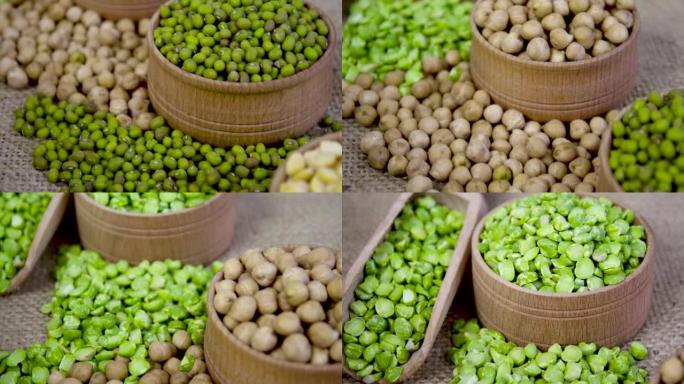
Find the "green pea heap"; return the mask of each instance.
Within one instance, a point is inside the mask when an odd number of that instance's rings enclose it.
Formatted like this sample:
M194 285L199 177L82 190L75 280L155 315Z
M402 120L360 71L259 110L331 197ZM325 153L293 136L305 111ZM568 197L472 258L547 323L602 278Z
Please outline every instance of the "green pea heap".
M684 192L684 93L680 91L672 91L665 96L657 92L651 93L647 99L637 99L621 119L612 123L612 147L609 158L610 166L617 181L626 192Z
M581 197L570 193L547 193L518 200L495 211L486 221L479 240L479 250L488 266L506 280L526 288L546 292L585 292L620 283L640 265L646 253L647 248L644 227L634 224L634 212L616 207L606 198Z
M117 210L132 212L151 214L174 212L198 206L202 204L212 197L213 193L203 193L199 192L193 193L154 192L138 193L115 193L97 192L89 194L93 199L101 204Z
M289 77L310 67L322 57L328 46L329 27L315 10L307 8L302 0L215 0L211 1L189 0L176 0L170 4L160 7L160 26L154 30L155 45L170 62L186 71L206 78L232 82L262 82Z
M345 323L343 336L345 361L346 366L365 382L374 382L383 379L389 383L396 382L402 374L404 365L409 359L412 353L419 349L432 313L432 309L451 259L464 219L463 214L438 204L432 197L427 196L407 204L393 223L393 228L374 252L372 258L365 264L365 277L355 290L355 300L349 307L350 319Z
M422 60L428 57L444 58L448 50L458 50L462 60L466 61L469 56L471 37L469 18L474 3L460 0L359 0L353 4L343 31L342 69L343 77L346 81L353 82L360 73L371 72L381 81L386 73L396 70L407 72L401 88L406 95L412 85L423 77Z
M24 265L35 233L43 214L50 202L52 195L48 193L8 193L2 192L0 196L0 295L6 292L12 280Z
M173 334L181 330L186 331L192 343L203 345L206 316L206 292L214 272L219 270L197 266L183 265L178 261L144 261L134 268L124 261L113 263L106 262L95 252L82 250L78 245L61 247L55 272L56 282L53 299L41 308L41 312L52 317L47 324L47 341L11 352L0 352L0 384L45 384L51 372L69 373L77 362L90 362L95 371L102 371L116 356L127 359L129 376L122 382L126 384L137 384L139 378L152 368L148 358L148 349L154 341L170 342Z
M451 384L478 383L488 384L497 383L519 383L523 384L544 383L584 383L588 384L647 383L647 370L638 368L635 361L645 359L649 353L641 342L633 342L630 347L630 352L621 351L619 347L610 348L604 347L599 348L593 343L583 343L562 347L558 344L551 345L546 352L540 350L533 344L520 347L509 341L498 331L481 327L476 319L467 320L459 319L453 323L452 338L453 347L448 351L448 358L455 366Z
M208 192L212 191L255 192L267 191L273 174L289 153L297 149L310 140L306 136L299 139L286 139L280 147L267 147L261 144L244 147L236 145L229 149L203 144L178 130L173 130L167 126L163 117L157 116L152 120L149 130L144 130L134 125L126 128L121 126L113 114L102 112L91 112L87 106L63 102L55 103L46 97L41 99L31 96L26 99L24 107L16 111L15 130L26 137L35 137L46 141L36 147L33 153L33 165L37 170L46 171L48 181L52 183L66 183L71 192L98 191L123 192L146 192L152 190L172 192Z

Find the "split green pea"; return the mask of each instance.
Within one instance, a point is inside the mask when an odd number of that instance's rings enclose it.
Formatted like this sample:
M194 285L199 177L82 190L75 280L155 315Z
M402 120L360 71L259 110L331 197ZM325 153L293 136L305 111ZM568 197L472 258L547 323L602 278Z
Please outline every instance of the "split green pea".
M137 193L115 193L97 192L89 194L93 199L101 204L117 210L121 210L129 212L134 212L152 214L172 212L194 207L202 204L212 197L214 193L183 193L163 192L159 193L155 192Z
M350 319L345 323L343 335L345 363L349 369L366 382L375 382L383 379L389 383L396 382L403 373L403 366L414 352L419 349L431 317L433 305L437 297L465 218L462 213L439 204L431 197L427 195L407 204L394 222L392 228L365 266L363 279L354 291L355 297L349 308Z
M593 343L582 343L563 347L558 344L551 345L545 353L533 344L520 347L506 340L503 334L493 329L481 328L476 319L467 320L459 319L454 322L452 330L452 346L448 353L448 358L455 366L450 384L480 383L484 384L503 383L537 384L550 383L599 384L635 383L647 383L647 371L638 367L636 362L647 357L648 352L645 346L637 341L631 344L628 352L618 348L598 347Z
M0 197L0 294L4 293L9 287L12 280L24 265L35 233L42 217L52 198L52 193L15 193L1 192Z
M400 88L406 93L414 83L423 78L422 60L427 57L443 58L449 50L459 50L462 60L467 60L469 56L471 37L469 21L473 3L468 1L454 0L359 0L352 5L349 16L343 30L342 65L343 78L352 83L360 73L371 72L381 81L387 73L396 70L405 71L405 81Z
M479 240L479 251L487 265L504 279L526 288L546 292L584 292L620 283L640 265L646 254L647 246L644 227L634 224L634 213L615 206L606 198L583 197L569 193L548 193L521 199L496 210L486 221Z
M154 31L155 45L170 62L186 71L209 79L233 82L264 82L289 77L309 68L323 56L328 47L329 27L316 11L307 7L302 0L176 0L160 8L160 24Z
M149 345L154 341L171 341L172 334L179 330L186 330L195 344L203 344L206 315L206 293L212 277L222 266L217 264L209 268L202 266L182 265L179 261L171 260L150 262L145 261L134 267L123 261L115 263L106 262L95 252L82 250L78 245L62 247L59 252L55 274L56 282L52 300L41 308L42 313L50 316L47 326L47 341L10 352L0 352L0 384L46 384L49 372L57 369L66 374L77 361L90 362L97 371L103 371L106 364L114 359L116 349L119 355L130 358L128 369L131 375L124 380L124 384L137 384L140 377L152 368L147 360Z
M87 106L63 102L55 103L50 99L31 96L26 99L25 106L16 111L14 129L25 137L35 137L44 141L33 150L33 165L36 170L45 171L49 183L65 183L72 192L106 191L111 192L141 192L154 191L177 192L264 192L268 190L273 173L289 154L309 141L307 136L297 139L287 139L277 147L267 147L263 144L225 148L203 144L180 131L169 128L161 115L151 120L149 131L133 125L123 128L112 113L92 112Z
M612 146L609 158L609 163L615 178L626 192L684 192L684 92L678 90L670 92L664 96L657 92L653 92L645 99L637 99L621 119L612 123Z

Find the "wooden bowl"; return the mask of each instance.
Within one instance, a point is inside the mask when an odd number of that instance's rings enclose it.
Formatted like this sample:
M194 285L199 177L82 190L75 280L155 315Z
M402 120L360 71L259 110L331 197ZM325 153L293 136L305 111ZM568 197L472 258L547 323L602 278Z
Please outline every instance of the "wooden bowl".
M33 237L24 265L14 277L11 282L8 288L2 295L6 295L16 291L22 286L45 251L61 222L68 204L69 195L65 193L54 193L51 200L43 214Z
M678 357L681 355L679 354L684 354L684 348L683 348L679 350L678 351L676 355L669 356L665 359L656 367L654 371L650 376L650 384L661 384L660 379L660 364L666 360L667 359L674 357Z
M600 163L600 167L596 170L598 178L597 192L624 192L621 186L615 178L609 163L609 156L612 149L612 130L610 126L602 136L598 154ZM622 109L618 117L616 118L620 119L631 109L631 105ZM661 92L663 96L674 90L682 90L680 89L673 89Z
M128 18L136 20L151 17L166 0L76 0L76 4L83 8L95 11L105 18L117 20L124 18Z
M342 364L316 365L290 362L277 359L253 349L235 337L231 331L226 328L214 307L215 286L223 277L220 271L214 278L208 293L208 317L204 342L205 358L208 370L215 383L224 384L253 384L257 383L290 384L339 384L342 373ZM283 248L290 250L296 246L288 246Z
M470 251L468 241L479 218L485 211L486 207L482 195L473 193L449 194L430 194L437 202L450 208L463 212L465 216L465 220L433 309L424 339L419 349L412 354L408 362L403 365L403 373L398 381L405 381L413 375L426 360L442 326L460 284L465 269L470 257ZM402 193L391 206L387 214L352 265L345 276L345 294L344 298L345 322L348 317L348 307L354 300L354 290L363 279L365 263L371 258L376 247L380 244L392 227L393 222L407 203L425 195L421 194ZM354 373L345 366L345 373L357 380L362 382L362 378L356 377Z
M127 212L113 209L98 203L85 193L75 193L76 213L79 235L84 248L96 251L105 258L113 261L126 260L134 264L147 260L153 261L168 259L177 259L186 263L199 264L206 264L222 256L231 243L234 231L234 194L218 194L199 206L175 212L159 214L147 214Z
M169 62L160 52L154 43L153 32L159 22L159 12L155 14L148 36L150 51L148 78L148 88L151 101L156 111L165 118L168 124L203 142L218 146L224 146L236 144L245 145L260 143L271 144L287 138L298 137L304 134L317 123L324 114L332 99L333 85L333 61L336 54L337 34L332 20L325 14L313 6L308 6L317 10L329 27L329 47L320 59L308 69L287 78L260 83L238 83L208 79L187 72Z
M336 141L342 144L343 142L343 137L341 131L336 133L331 133L321 137L317 138L301 147L296 152L303 154L312 150L316 148L324 141ZM279 192L280 186L286 179L285 161L276 171L272 179L269 190L271 192Z
M640 18L638 12L634 10L634 25L628 39L618 47L607 54L592 59L575 62L557 63L524 60L495 48L484 38L471 16L472 43L470 65L470 72L477 87L488 92L494 101L505 108L515 108L531 119L542 122L557 119L564 121L590 118L604 113L622 104L628 97L635 83L638 66L637 42L640 29Z
M591 292L575 293L543 293L524 288L507 281L490 269L479 252L478 243L484 224L494 211L492 211L479 222L473 233L472 242L472 270L475 299L478 318L486 327L495 329L501 332L511 341L519 345L533 343L545 349L555 343L566 345L588 342L609 346L621 345L632 339L645 322L651 302L653 279L653 272L655 268L655 237L650 227L641 216L636 215L635 222L645 228L647 243L646 255L640 266L620 284L606 287Z

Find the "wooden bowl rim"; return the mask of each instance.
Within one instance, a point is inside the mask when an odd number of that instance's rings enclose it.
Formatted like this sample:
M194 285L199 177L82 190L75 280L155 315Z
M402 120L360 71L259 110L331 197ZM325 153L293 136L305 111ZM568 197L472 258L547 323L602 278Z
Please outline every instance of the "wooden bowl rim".
M655 367L654 372L650 379L650 384L660 384L660 375L661 377L660 371L660 367L664 361L673 357L679 358L679 354L684 354L684 347L683 347L679 349L678 349L675 354L666 357Z
M202 203L196 206L172 212L156 213L149 213L133 212L118 210L101 204L93 199L89 193L84 192L74 193L77 204L84 203L105 211L111 214L118 215L123 217L140 218L153 218L155 217L166 218L196 211L215 201L220 197L224 195L231 195L231 193L223 192L218 192Z
M68 200L68 193L59 192L53 193L50 202L43 213L36 229L30 245L24 265L12 279L6 291L0 295L5 296L17 291L24 283L45 251L45 249L39 249L39 245L40 241L34 236L39 234L43 236L45 231L50 231L49 228L52 224L52 220L55 220L56 224L50 235L52 237L57 228L61 223ZM46 215L52 215L49 217Z
M316 365L304 363L299 363L282 360L274 358L269 355L255 350L246 345L242 341L237 339L231 331L225 327L214 307L213 300L215 293L215 286L223 277L223 272L219 271L213 278L208 291L207 300L207 309L208 317L207 322L215 322L220 334L224 337L225 340L240 350L242 355L257 360L262 363L294 370L296 369L308 372L323 373L329 373L342 372L342 363L338 363L323 365ZM290 250L300 246L307 246L312 249L320 247L328 248L339 254L339 250L331 246L308 244L289 244L280 247L286 250ZM268 247L260 247L259 250L264 250Z
M338 142L342 144L343 140L342 132L336 132L334 133L330 133L320 137L314 139L295 151L299 153L304 153L312 150L318 147L322 142L327 141L334 141ZM285 179L285 169L287 158L284 161L274 174L269 187L269 191L273 193L279 193L278 189L282 183Z
M505 280L497 274L487 265L479 251L479 238L485 223L494 212L522 199L540 195L541 194L533 194L531 195L513 199L498 206L492 209L478 222L473 231L473 235L471 239L471 255L473 262L478 264L480 268L491 278L495 278L507 288L514 290L522 294L550 299L567 300L580 300L587 297L603 294L622 288L626 284L634 280L646 270L646 266L653 262L655 255L655 238L652 229L642 216L628 206L623 204L619 204L610 198L603 196L598 196L578 194L579 197L605 198L611 201L613 205L634 212L635 220L639 220L647 235L647 247L645 255L639 266L628 276L620 283L616 285L606 286L593 291L569 293L555 293L535 291L517 285Z
M223 92L263 93L292 87L311 77L311 74L320 71L337 49L337 41L338 37L335 25L330 17L324 12L306 0L304 3L308 8L317 12L327 25L329 29L328 40L328 47L322 56L311 66L305 70L283 79L277 79L265 82L255 83L251 83L232 82L208 79L198 75L189 73L177 66L169 62L160 52L154 41L154 31L157 27L159 23L160 12L158 9L152 17L149 30L147 36L148 45L150 48L150 55L154 55L164 68L172 72L172 74L182 82L195 87ZM168 5L177 0L169 0L161 6Z
M527 66L534 69L550 71L554 71L577 70L587 66L610 60L615 56L626 50L628 46L636 42L640 28L640 16L636 7L633 11L634 17L634 24L628 39L606 54L588 59L560 63L545 61L524 60L495 48L484 38L474 20L474 12L471 14L470 23L472 35L472 39L476 40L488 50L494 53L499 59Z
M615 179L612 168L609 163L609 154L612 149L612 128L609 124L601 139L601 142L598 155L603 174L611 186L618 192L624 192L624 191L620 183ZM631 109L632 105L631 104L621 109L616 119L621 120L627 112ZM671 89L659 91L660 94L664 96L673 91L684 91L684 88L671 88Z

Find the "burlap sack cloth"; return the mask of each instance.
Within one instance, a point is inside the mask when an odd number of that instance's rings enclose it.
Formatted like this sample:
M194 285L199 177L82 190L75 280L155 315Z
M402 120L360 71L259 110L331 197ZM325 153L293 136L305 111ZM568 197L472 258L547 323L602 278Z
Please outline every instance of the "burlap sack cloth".
M636 211L652 226L656 239L656 270L652 305L646 324L636 336L634 340L641 340L649 349L649 358L638 365L652 372L664 358L671 355L679 348L684 347L684 266L682 226L684 222L684 194L613 194L608 197ZM375 230L397 195L393 194L358 194L346 193L343 198L344 213L343 239L344 265L348 267L356 257ZM450 345L450 329L456 316L474 316L474 308L471 302L472 290L469 279L470 271L465 271L464 280L438 338L425 364L408 382L412 384L427 384L448 383L451 377L453 366L446 358L446 353ZM506 200L523 196L514 194L489 194L486 198L487 204L490 208L495 207ZM344 383L354 383L350 378L345 377Z
M239 194L235 201L236 211L234 241L222 259L239 256L241 252L251 248L259 248L292 244L306 244L328 246L338 249L342 246L341 194L296 195L276 194ZM11 350L45 340L46 334L46 322L50 319L39 312L40 307L51 299L54 282L52 274L56 248L60 243L74 244L79 242L76 224L73 215L73 207L70 207L66 216L51 247L42 258L25 285L18 292L6 297L0 297L0 350Z
M681 24L684 19L684 0L637 0L642 23L639 41L639 72L637 82L630 99L647 95L651 91L684 87L684 28ZM346 120L344 125L345 139L344 177L344 191L389 192L403 192L406 187L406 180L394 177L371 168L368 164L365 155L359 150L359 144L363 134L369 130L350 120Z
M0 81L0 191L14 191L18 192L31 191L56 191L65 186L61 184L49 184L44 173L34 169L32 165L32 151L39 144L39 140L25 138L13 130L15 110L21 106L28 95L35 94L35 88L19 91L13 90ZM340 0L309 0L317 6L334 20L339 39L337 52L341 52L342 15ZM333 86L333 99L326 113L340 119L341 113L339 108L341 96L341 84L339 75L341 66L341 61L339 53L334 60L333 70L335 74L334 78L339 80ZM316 125L307 134L313 137L320 136L330 132L329 128L324 129Z

